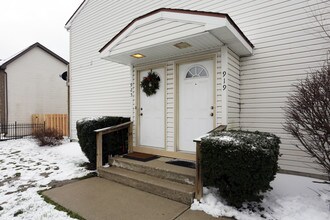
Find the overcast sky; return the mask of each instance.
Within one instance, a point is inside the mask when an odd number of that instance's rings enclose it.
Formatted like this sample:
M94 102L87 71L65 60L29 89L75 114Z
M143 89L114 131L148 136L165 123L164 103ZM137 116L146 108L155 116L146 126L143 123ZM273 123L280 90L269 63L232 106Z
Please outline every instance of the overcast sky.
M0 0L0 59L5 59L33 44L38 42L69 61L69 32L64 27L65 24L78 7L83 0Z

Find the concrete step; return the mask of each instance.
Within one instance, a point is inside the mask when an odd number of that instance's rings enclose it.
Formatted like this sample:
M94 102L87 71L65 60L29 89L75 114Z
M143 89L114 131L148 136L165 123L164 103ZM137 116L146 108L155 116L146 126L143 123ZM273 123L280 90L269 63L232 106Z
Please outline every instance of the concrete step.
M167 158L163 157L153 160L146 162L142 162L130 159L119 157L109 157L109 164L112 166L124 168L133 171L150 175L156 177L169 180L176 182L185 184L194 185L195 179L195 169L177 166L165 163L167 161L171 160L171 158Z
M176 201L186 204L190 205L193 201L194 195L194 187L190 185L184 184L179 183L149 175L148 174L140 173L126 169L112 166L114 167L106 167L99 168L98 172L100 177L108 179L134 188L154 194Z

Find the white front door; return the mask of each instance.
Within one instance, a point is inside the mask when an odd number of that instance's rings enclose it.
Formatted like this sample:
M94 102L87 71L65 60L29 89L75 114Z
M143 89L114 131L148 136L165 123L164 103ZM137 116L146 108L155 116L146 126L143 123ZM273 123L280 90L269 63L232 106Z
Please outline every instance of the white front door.
M195 144L193 140L205 134L213 128L214 100L213 80L214 76L213 60L207 60L199 62L186 64L181 64L179 67L179 134L178 149L181 151L195 152Z
M159 78L160 76L159 88L155 94L148 96L143 92L140 86L140 111L139 109L140 115L140 145L153 147L160 148L165 148L164 138L165 134L164 129L165 125L164 120L164 87L165 83L164 68L159 68L157 69L153 69L152 71L158 74ZM140 71L140 76L139 85L143 79L143 78L147 76L150 70Z

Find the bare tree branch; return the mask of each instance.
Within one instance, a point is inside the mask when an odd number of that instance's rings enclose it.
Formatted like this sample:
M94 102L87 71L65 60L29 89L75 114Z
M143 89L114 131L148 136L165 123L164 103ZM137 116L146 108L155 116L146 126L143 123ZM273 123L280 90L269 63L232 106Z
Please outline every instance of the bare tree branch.
M286 123L285 121L284 129L297 139L301 145L297 147L305 152L310 156L315 159L315 163L319 165L328 176L329 181L330 179L330 67L330 60L328 59L320 70L311 71L307 77L294 86L296 91L290 95L287 102L287 106L285 110Z

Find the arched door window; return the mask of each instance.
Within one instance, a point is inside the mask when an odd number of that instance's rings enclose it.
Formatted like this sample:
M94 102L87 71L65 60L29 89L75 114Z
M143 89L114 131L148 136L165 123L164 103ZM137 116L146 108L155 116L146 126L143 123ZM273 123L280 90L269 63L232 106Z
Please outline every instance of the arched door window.
M208 72L204 66L200 65L194 65L190 67L186 74L185 80L186 79L197 78L204 77L208 77Z

